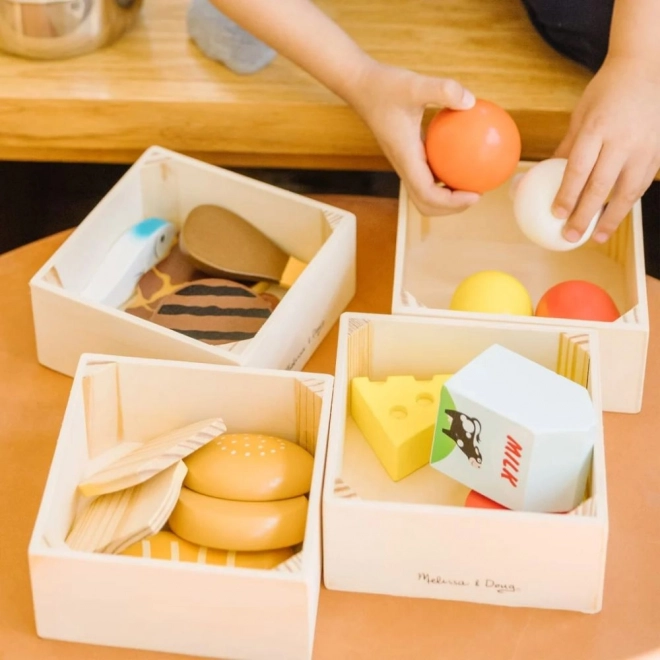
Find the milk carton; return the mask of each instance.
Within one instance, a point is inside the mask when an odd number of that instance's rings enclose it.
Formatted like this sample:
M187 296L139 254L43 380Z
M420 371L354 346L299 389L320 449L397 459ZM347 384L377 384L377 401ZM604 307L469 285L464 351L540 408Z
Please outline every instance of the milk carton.
M593 445L597 435L597 416L587 388L495 343L446 381L442 389L430 460L432 467L510 509L540 512L566 512L576 506L584 499L591 463Z

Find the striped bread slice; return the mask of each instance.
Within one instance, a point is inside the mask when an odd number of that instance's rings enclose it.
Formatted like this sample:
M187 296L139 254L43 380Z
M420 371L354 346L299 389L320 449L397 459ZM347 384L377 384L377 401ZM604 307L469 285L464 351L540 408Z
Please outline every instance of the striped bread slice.
M271 569L290 559L294 555L293 547L265 551L247 552L236 552L223 550L196 545L179 537L169 530L163 530L126 548L120 554L128 556L212 565L242 568L248 568Z
M193 282L158 300L154 313L148 318L152 322L208 344L216 345L249 339L255 336L258 331L271 315L271 303L242 284L228 280L211 278Z

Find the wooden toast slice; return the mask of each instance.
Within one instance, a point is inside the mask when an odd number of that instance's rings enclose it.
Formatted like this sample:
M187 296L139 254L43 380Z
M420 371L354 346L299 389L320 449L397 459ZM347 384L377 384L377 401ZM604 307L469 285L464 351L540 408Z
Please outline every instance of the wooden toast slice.
M66 540L67 545L73 550L104 553L118 553L131 545L160 531L166 523L177 502L187 470L182 460L178 462L144 482L127 489L99 496L76 517Z
M122 490L142 483L191 454L225 432L227 428L221 418L211 418L194 423L156 437L143 443L131 443L129 451L83 480L78 486L78 492L87 497L93 497Z

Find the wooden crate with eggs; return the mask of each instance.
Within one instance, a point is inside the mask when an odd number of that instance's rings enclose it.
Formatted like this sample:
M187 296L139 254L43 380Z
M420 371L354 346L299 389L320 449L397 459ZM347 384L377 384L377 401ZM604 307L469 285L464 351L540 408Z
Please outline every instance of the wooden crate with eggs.
M513 120L495 105L481 101L470 111L443 111L435 115L426 134L429 163L439 179L455 190L474 190L483 194L477 203L461 213L439 217L427 217L417 209L404 185L401 189L392 306L392 313L433 318L459 318L487 323L504 320L556 328L568 324L577 332L594 330L599 334L603 382L603 406L606 411L633 413L641 410L649 332L642 226L641 204L638 200L608 242L600 244L590 239L602 211L595 213L582 240L572 244L561 236L565 221L554 217L551 207L566 168L566 159L555 158L537 163L520 161L520 139Z
M321 536L320 503L333 378L327 375L103 355L86 354L80 359L29 548L29 562L37 633L44 638L215 657L295 660L311 658L321 575Z

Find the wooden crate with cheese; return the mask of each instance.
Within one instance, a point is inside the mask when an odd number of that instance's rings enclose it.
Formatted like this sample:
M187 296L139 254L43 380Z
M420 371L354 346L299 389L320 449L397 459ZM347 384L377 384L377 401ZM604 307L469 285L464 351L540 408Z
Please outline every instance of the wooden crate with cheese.
M469 601L497 605L597 612L602 606L608 530L608 514L602 420L598 335L591 331L577 332L569 327L543 327L510 323L346 313L341 316L334 392L323 500L324 584L330 589L411 597ZM488 497L475 497L475 483L463 483L457 473L450 477L431 465L436 420L442 405L443 389L459 391L491 406L474 381L455 378L472 362L496 346L581 390L587 399L588 435L593 448L587 456L586 489L569 512L553 513L507 510L500 506L487 506ZM514 416L519 409L512 398L504 414ZM557 396L555 391L547 402L550 410Z

